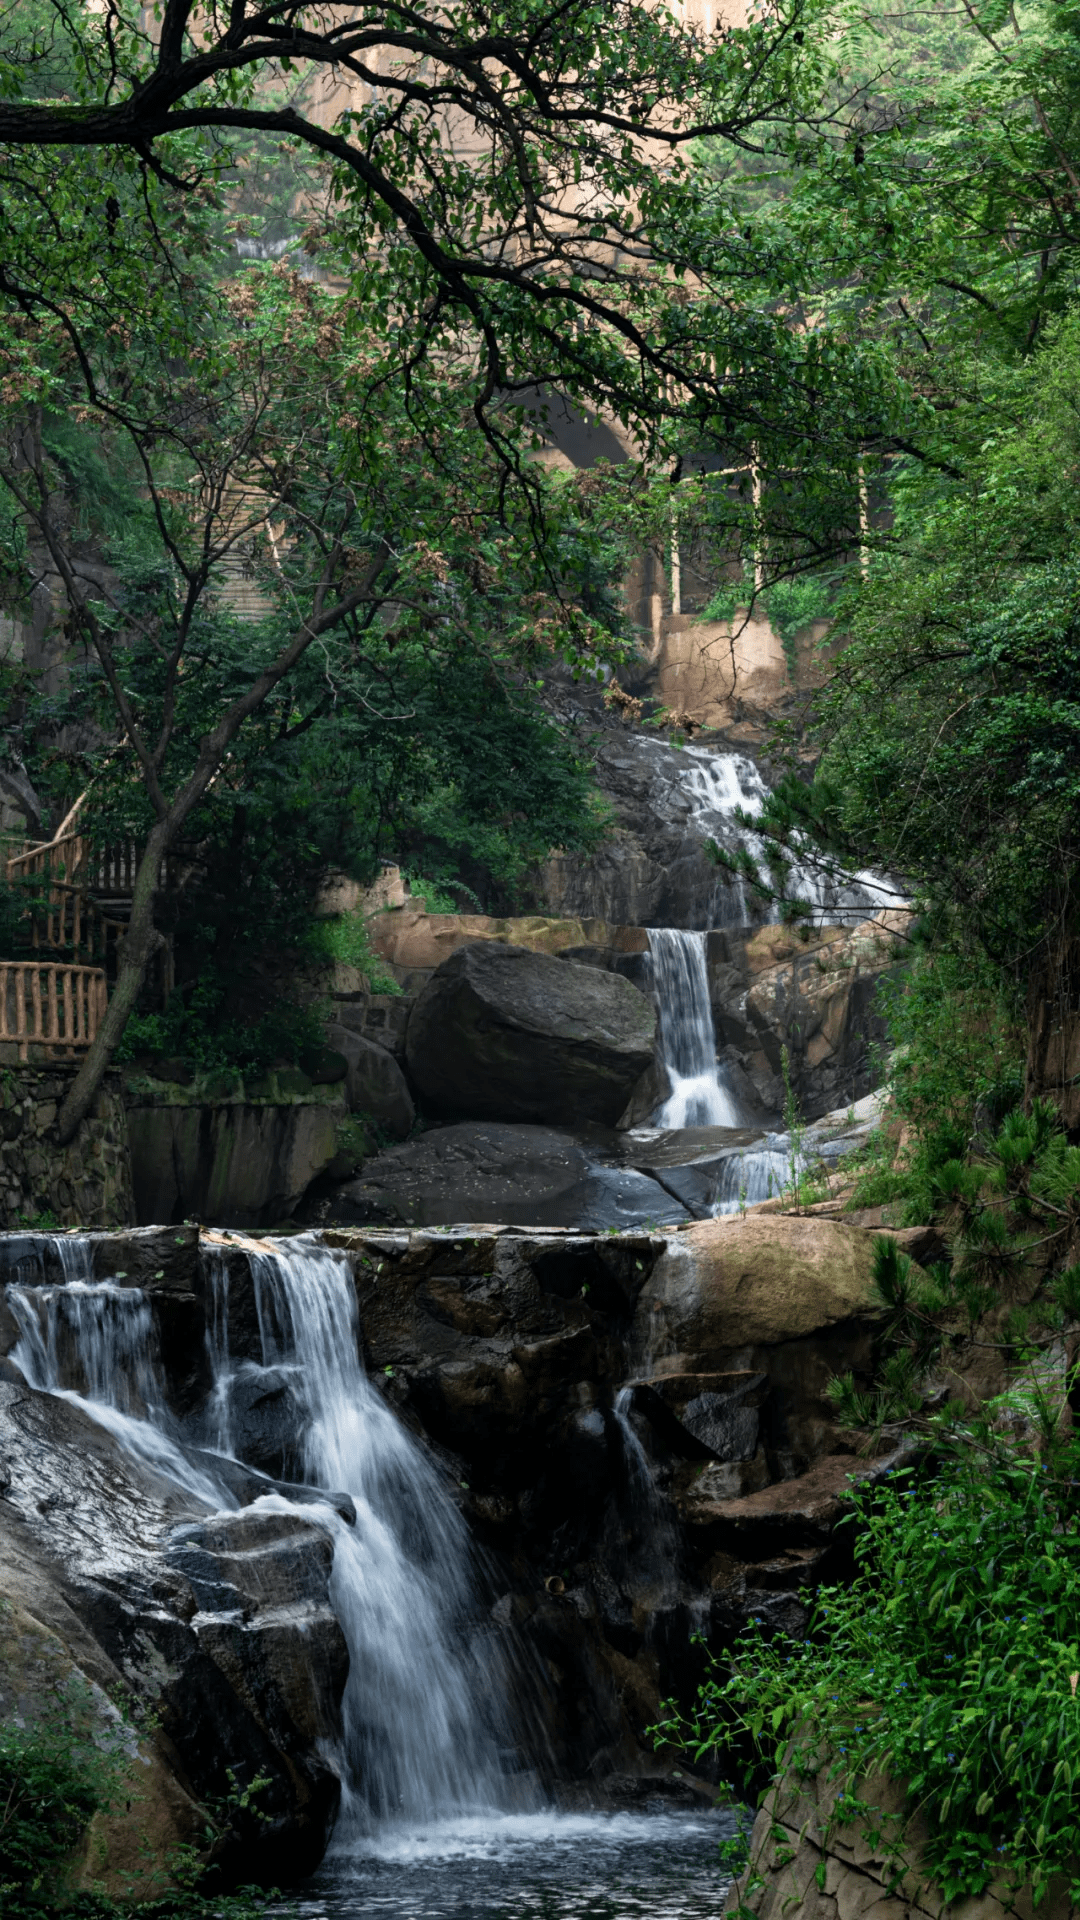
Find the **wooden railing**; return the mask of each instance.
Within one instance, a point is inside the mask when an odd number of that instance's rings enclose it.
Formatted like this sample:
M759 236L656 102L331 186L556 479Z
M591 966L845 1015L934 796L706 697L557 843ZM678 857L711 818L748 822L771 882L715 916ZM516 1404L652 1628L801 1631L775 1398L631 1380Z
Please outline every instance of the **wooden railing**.
M22 853L9 858L7 862L7 877L9 885L20 881L25 882L38 878L70 886L86 888L89 884L90 843L84 835L70 834L51 842L29 847Z
M68 1056L91 1045L107 1007L107 978L103 969L52 963L0 962L0 1042L17 1043L20 1060L28 1059L31 1044Z
M104 914L93 898L80 888L54 884L49 889L47 900L36 901L28 918L29 930L28 946L35 952L45 949L68 951L89 963L108 960L115 953L126 931L125 923Z
M94 850L88 837L74 832L47 843L29 846L6 859L7 884L41 879L47 883L79 888L105 900L127 900L132 895L141 849L135 841L120 842ZM169 891L182 884L192 865L192 850L185 848L170 849L163 859L159 885Z

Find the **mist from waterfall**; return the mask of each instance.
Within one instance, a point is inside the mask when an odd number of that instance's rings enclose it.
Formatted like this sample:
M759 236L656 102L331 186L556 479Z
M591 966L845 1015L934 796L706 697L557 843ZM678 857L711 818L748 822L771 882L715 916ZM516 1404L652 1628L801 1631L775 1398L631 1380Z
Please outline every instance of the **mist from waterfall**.
M715 1028L709 994L705 933L667 928L648 930L650 968L659 1014L659 1054L669 1079L670 1093L654 1116L652 1124L672 1130L701 1126L740 1127L743 1121L738 1102L723 1067L717 1063Z

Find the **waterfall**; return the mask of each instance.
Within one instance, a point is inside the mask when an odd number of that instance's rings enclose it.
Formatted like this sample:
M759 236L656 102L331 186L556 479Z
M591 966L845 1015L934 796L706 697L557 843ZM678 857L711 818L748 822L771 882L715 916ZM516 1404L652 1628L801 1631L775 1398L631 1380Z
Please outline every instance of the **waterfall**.
M744 847L767 873L769 847L752 829L734 818L737 812L752 818L760 813L770 792L755 763L744 755L714 752L689 745L682 749L687 767L681 784L693 826L731 852ZM811 905L818 923L855 924L889 907L903 907L907 902L881 875L868 871L852 873L835 868L835 864L795 859L790 864L789 893ZM740 878L726 885L715 903L715 924L726 927L750 922L745 882ZM778 905L772 904L767 917L775 921L779 915Z
M635 1390L632 1385L619 1389L611 1412L619 1433L627 1475L627 1487L631 1524L636 1542L643 1543L648 1560L648 1571L654 1574L662 1591L669 1591L674 1581L674 1560L677 1541L669 1506L656 1487L648 1457L630 1418Z
M366 1377L359 1362L355 1287L346 1255L298 1238L280 1246L236 1238L208 1249L211 1305L207 1339L214 1377L209 1414L216 1449L225 1459L243 1451L242 1421L232 1405L236 1383L247 1373L273 1370L276 1382L285 1378L306 1481L318 1489L349 1492L356 1507L355 1526L324 1502L299 1509L333 1534L331 1598L348 1645L351 1664L343 1706L343 1798L337 1845L386 1820L413 1822L482 1813L500 1804L499 1725L502 1678L469 1641L468 1623L473 1607L469 1540L464 1524L427 1457ZM9 1283L6 1295L22 1336L11 1355L31 1386L72 1400L114 1434L126 1452L212 1512L238 1504L221 1480L188 1458L154 1357L152 1305L139 1288L78 1279L63 1287ZM235 1362L230 1352L228 1248L245 1255L251 1276L262 1362ZM292 1503L276 1493L257 1503L284 1508Z
M355 1528L334 1517L335 1554L330 1594L350 1650L350 1673L344 1703L346 1784L339 1838L380 1819L427 1820L482 1810L499 1804L497 1741L480 1705L498 1700L498 1681L471 1648L466 1628L473 1600L468 1533L431 1463L363 1373L358 1359L356 1294L347 1256L308 1241L292 1240L284 1247L252 1242L248 1250L264 1368L288 1368L307 1482L351 1494L357 1510ZM227 1296L217 1279L213 1323L219 1352L218 1418L230 1429Z
M730 1213L781 1194L792 1178L792 1154L787 1135L766 1134L764 1142L740 1153L731 1155L722 1163L717 1191L712 1208L714 1214ZM805 1157L799 1157L800 1174L806 1167Z
M62 1286L33 1286L18 1282L8 1284L5 1296L21 1336L10 1356L31 1387L73 1401L110 1432L133 1458L211 1509L236 1506L236 1499L187 1458L181 1446L178 1427L167 1407L164 1385L153 1353L151 1305L141 1290L112 1280L94 1281L79 1279Z
M91 1282L93 1278L93 1242L89 1235L81 1233L21 1233L0 1236L0 1278L32 1284L47 1281L58 1269L62 1285L74 1282Z
M737 1127L743 1124L737 1101L717 1061L715 1032L708 986L705 933L667 928L648 930L651 974L658 1002L661 1058L670 1078L671 1092L654 1117L655 1124L668 1130L699 1126Z

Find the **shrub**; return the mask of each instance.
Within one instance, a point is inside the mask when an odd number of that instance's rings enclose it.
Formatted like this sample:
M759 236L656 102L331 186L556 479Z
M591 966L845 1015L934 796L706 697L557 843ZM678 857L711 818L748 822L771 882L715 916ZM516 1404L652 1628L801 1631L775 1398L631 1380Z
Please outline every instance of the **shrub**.
M1080 1697L1080 1533L1077 1529L1080 1441L1061 1431L1062 1398L1035 1384L988 1405L983 1418L964 1429L940 1423L936 1477L898 1469L878 1488L853 1490L856 1576L852 1585L821 1590L806 1641L768 1634L754 1621L724 1661L714 1659L693 1711L685 1718L672 1705L655 1736L696 1754L750 1757L748 1776L790 1782L823 1771L838 1791L830 1830L862 1817L899 1867L908 1819L918 1809L929 1832L923 1862L949 1901L980 1893L995 1879L1031 1887L1038 1902L1056 1872L1069 1875L1072 1901L1080 1899ZM905 1783L904 1812L887 1820L869 1799L867 1783L876 1773Z
M919 952L901 978L884 978L878 988L878 1006L886 1020L888 1041L882 1066L888 1082L889 1119L908 1134L902 1161L896 1165L892 1143L879 1134L854 1164L858 1179L851 1206L896 1205L900 1224L917 1224L932 1217L936 1202L935 1181L942 1166L966 1154L976 1130L988 1119L995 1122L1019 1102L1023 1087L1023 1031L999 971L977 954L941 950Z

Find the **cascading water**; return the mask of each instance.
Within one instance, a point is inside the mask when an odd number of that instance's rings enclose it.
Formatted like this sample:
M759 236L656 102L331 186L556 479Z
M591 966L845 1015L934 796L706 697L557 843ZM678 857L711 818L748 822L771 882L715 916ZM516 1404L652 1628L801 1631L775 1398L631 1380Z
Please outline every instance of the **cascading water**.
M628 1385L617 1392L612 1411L613 1418L619 1432L627 1478L627 1492L631 1523L639 1554L647 1559L647 1571L653 1575L661 1591L669 1591L673 1582L676 1539L670 1508L657 1489L647 1455L631 1419L634 1388Z
M298 1509L334 1539L331 1595L350 1649L350 1673L343 1705L343 1805L330 1856L303 1910L353 1920L378 1910L392 1920L451 1908L464 1920L545 1912L560 1920L633 1920L644 1904L660 1920L710 1920L725 1889L716 1872L716 1842L734 1823L713 1810L570 1814L525 1802L500 1771L498 1749L503 1673L469 1637L470 1567L466 1530L429 1460L365 1376L358 1361L356 1291L346 1257L300 1237L279 1244L223 1236L204 1251L212 1389L203 1417L220 1451L220 1479L212 1457L194 1448L169 1409L155 1344L153 1302L138 1288L91 1278L90 1244L65 1242L68 1285L49 1284L59 1259L54 1248L10 1248L7 1297L22 1335L12 1355L30 1385L75 1403L114 1434L124 1451L184 1494L187 1513L236 1507L227 1485L245 1448L247 1411L268 1381L286 1388L298 1459L313 1487L351 1493L355 1526L329 1503L313 1501ZM613 1414L623 1440L627 1545L639 1571L663 1592L674 1576L671 1517L655 1486L623 1394ZM281 1492L253 1502L265 1511L298 1510Z
M761 1144L732 1155L723 1163L712 1210L716 1214L731 1213L781 1194L793 1177L792 1152L787 1136L769 1133ZM805 1158L799 1155L795 1170L801 1174L805 1169Z
M498 1806L502 1790L496 1741L500 1676L484 1666L467 1636L472 1599L469 1542L465 1526L430 1463L366 1377L358 1362L355 1288L346 1255L296 1239L287 1248L252 1244L248 1252L264 1366L277 1376L286 1367L308 1483L350 1493L357 1509L355 1528L333 1515L335 1554L330 1593L350 1650L350 1675L343 1706L346 1755L344 1807L336 1844L347 1844L357 1829L391 1816L399 1822L442 1820ZM213 1323L218 1379L214 1411L224 1433L230 1432L230 1383L238 1377L229 1356L227 1268L215 1264Z
M243 1375L261 1371L286 1379L306 1480L313 1487L351 1494L357 1515L353 1526L331 1504L306 1504L301 1511L324 1525L335 1540L331 1596L350 1651L350 1673L343 1705L343 1805L335 1842L341 1846L390 1817L397 1823L452 1820L498 1807L503 1791L497 1743L503 1678L469 1643L467 1624L472 1602L469 1542L465 1527L429 1461L365 1376L358 1359L355 1287L345 1255L296 1239L284 1246L232 1240L211 1251L209 1348L214 1378L209 1411L212 1439L224 1462L233 1457L233 1390ZM139 1288L77 1278L65 1286L7 1285L7 1298L22 1335L11 1355L30 1385L77 1402L134 1456L209 1510L236 1507L225 1481L188 1458L154 1360L151 1306ZM226 1246L247 1255L261 1345L261 1362L234 1362L229 1347L229 1275ZM291 1505L277 1493L255 1505Z
M153 1356L151 1306L141 1290L112 1280L94 1281L78 1277L61 1286L34 1286L15 1281L6 1287L6 1298L21 1335L10 1356L31 1386L75 1402L112 1433L131 1456L210 1509L236 1506L235 1498L187 1457L180 1444L178 1427L167 1406L163 1382ZM89 1270L89 1259L72 1252L68 1264L82 1273Z
M654 1118L654 1124L669 1130L703 1126L737 1127L744 1123L735 1097L717 1061L715 1028L711 1009L706 962L706 934L673 929L649 929L650 967L659 1010L660 1053L672 1090Z
M735 815L758 816L770 792L755 763L742 754L717 754L701 747L683 747L686 768L680 788L689 806L689 821L705 836L732 853L742 848L767 869L765 842ZM835 863L808 859L790 861L787 885L790 895L809 904L818 923L854 924L887 908L904 906L903 898L881 875L866 871L851 874L835 867ZM745 925L751 920L745 883L738 877L723 886L712 903L711 923L717 926ZM779 916L779 906L772 904L765 917L775 921Z

